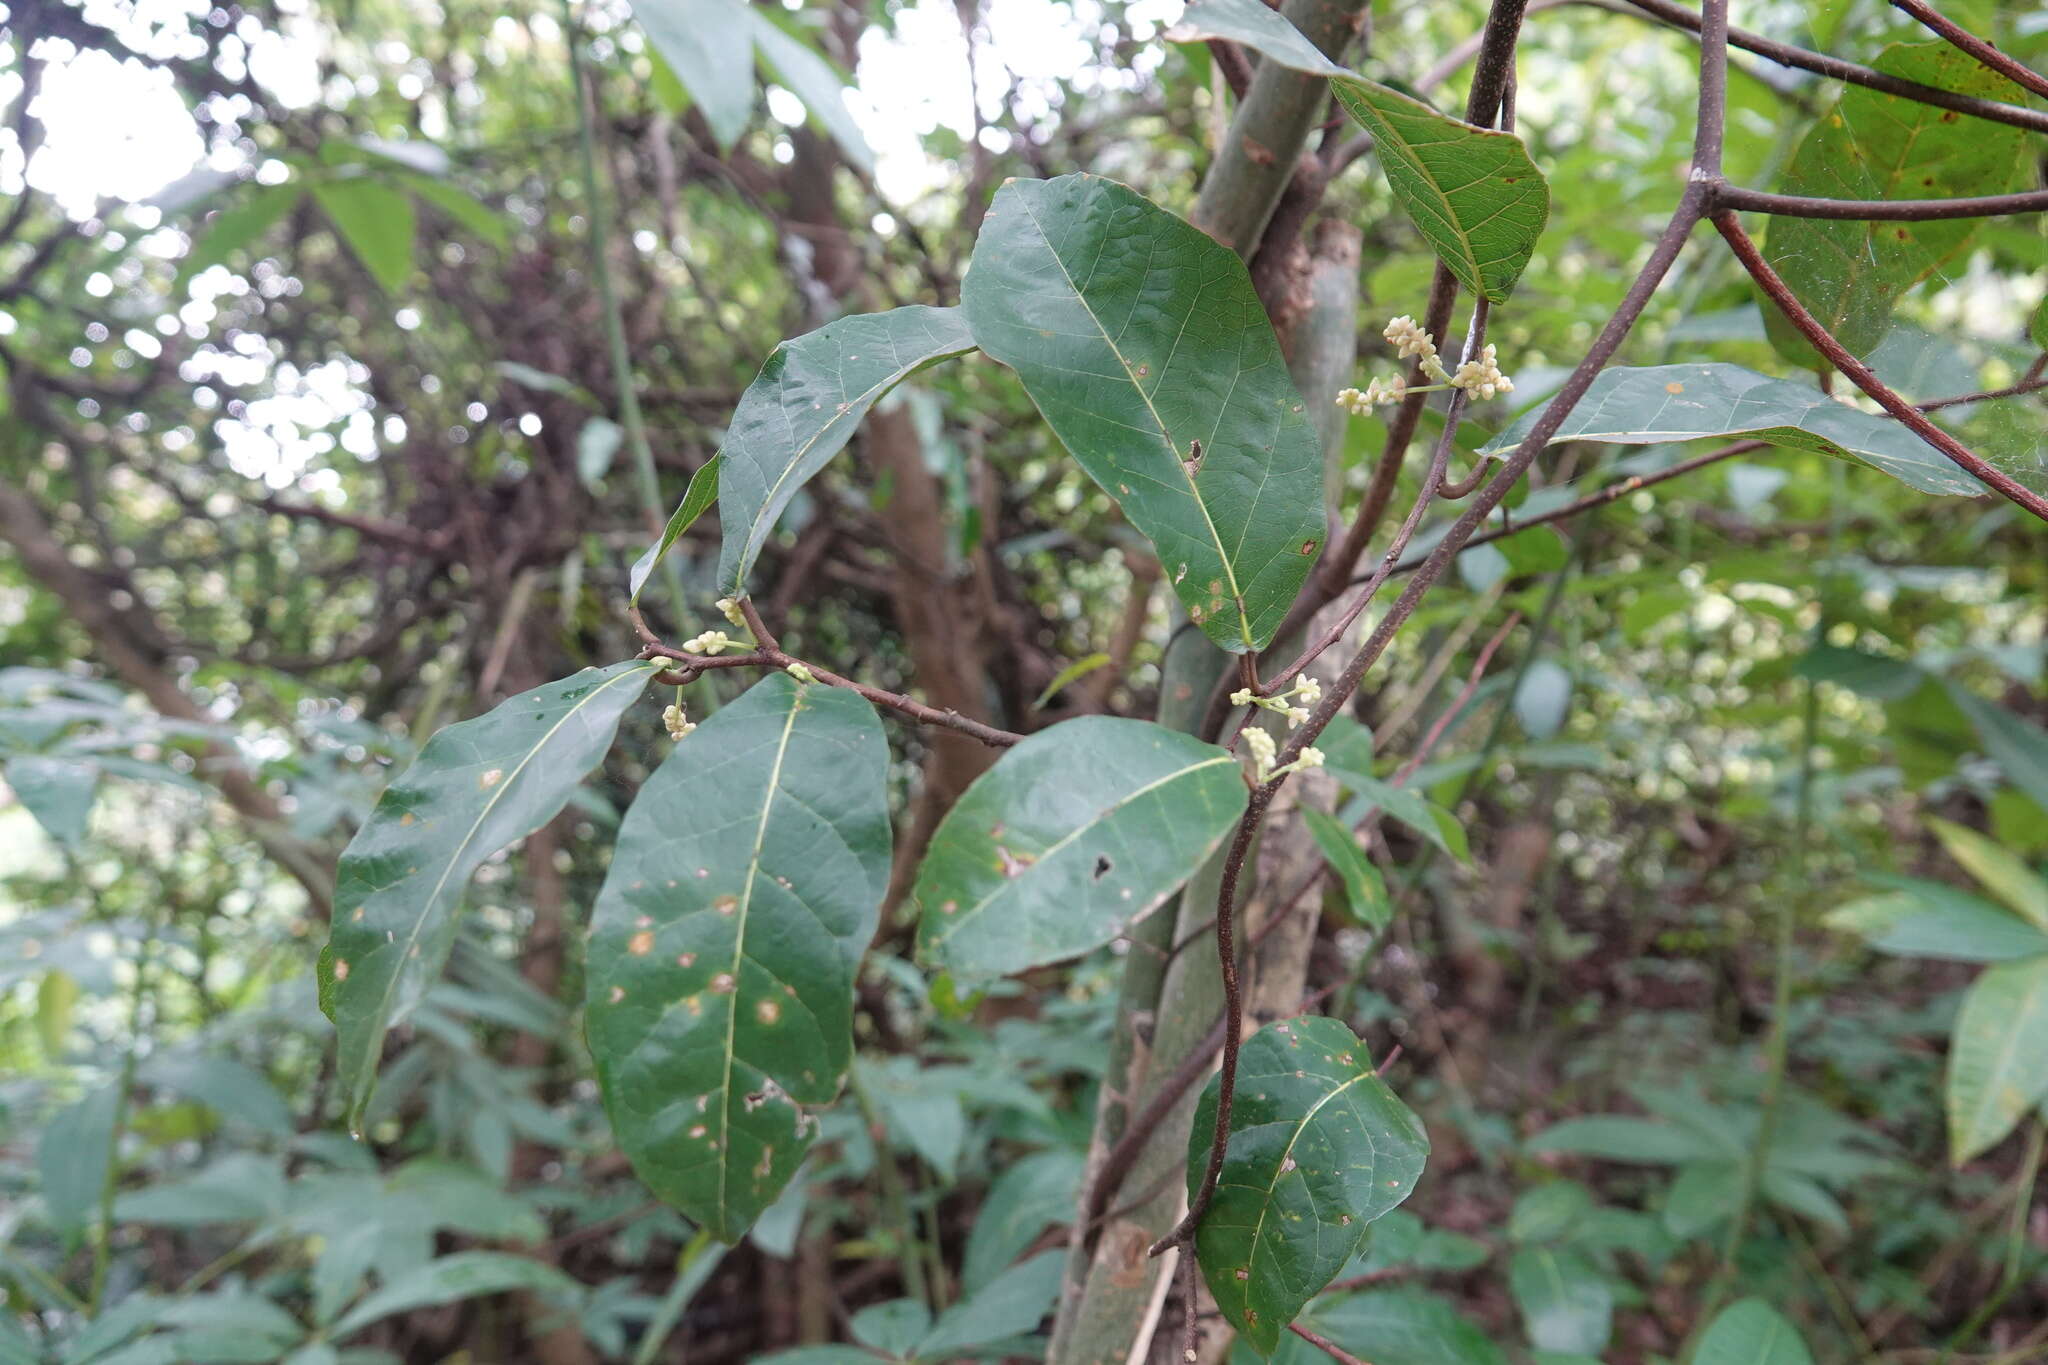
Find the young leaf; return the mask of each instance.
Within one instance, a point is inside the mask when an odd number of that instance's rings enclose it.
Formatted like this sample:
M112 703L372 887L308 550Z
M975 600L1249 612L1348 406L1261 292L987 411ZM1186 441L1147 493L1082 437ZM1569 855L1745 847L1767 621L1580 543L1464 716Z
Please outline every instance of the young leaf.
M633 0L632 12L653 45L698 106L720 150L730 147L745 127L753 105L754 86L753 37L749 8L737 0Z
M1611 367L1600 374L1551 441L1589 440L1631 445L1649 445L1709 438L1753 438L1863 464L1888 474L1922 493L1976 497L1986 490L1900 423L1840 404L1814 388L1724 363L1640 367ZM1483 457L1505 458L1531 429L1542 410L1540 406L1524 414L1477 453Z
M1111 662L1111 655L1097 651L1067 665L1046 685L1032 705L1032 710L1040 710L1055 696L1078 679Z
M181 263L173 287L173 298L182 298L186 285L193 276L216 264L224 264L229 255L251 243L287 213L298 200L301 192L300 185L287 183L256 188L239 201L220 209L196 235L192 248Z
M772 674L702 723L651 776L622 822L616 853L592 915L585 1028L615 1135L640 1177L658 1196L732 1243L793 1176L815 1136L818 1121L808 1108L833 1101L850 1062L854 971L875 928L890 866L891 833L886 798L887 747L872 707L855 693Z
M2003 1139L2022 1115L2048 1092L2048 966L2048 954L1988 967L1967 993L1955 1022L1947 1073L1946 1097L1953 1163L1960 1166Z
M1376 1075L1365 1047L1341 1020L1308 1016L1264 1026L1243 1042L1224 1167L1212 1202L1196 1232L1196 1255L1220 1310L1257 1350L1268 1355L1302 1308L1341 1271L1365 1238L1369 1223L1405 1200L1423 1170L1429 1143L1421 1122ZM1190 1138L1189 1190L1199 1186L1208 1160L1220 1079L1213 1077L1196 1111Z
M962 289L962 308L982 350L1017 372L1028 394L1082 468L1118 501L1129 521L1152 540L1188 614L1218 646L1236 653L1265 646L1313 564L1322 536L1323 455L1243 262L1231 250L1121 184L1088 174L1043 181L1010 181L988 210Z
M340 236L385 291L395 294L404 286L412 270L416 213L410 200L399 191L377 180L355 177L314 183L311 192Z
M1257 0L1194 0L1169 37L1180 43L1220 38L1242 43L1289 68L1329 78L1337 101L1373 136L1374 149L1397 199L1433 249L1464 287L1495 302L1506 300L1527 263L1549 214L1549 188L1518 137L1503 131L1484 129L1441 113L1425 103L1333 63L1283 17Z
M1976 831L1933 817L1928 822L1950 856L1991 893L2040 930L2048 931L2048 882L2033 873L2022 860Z
M1608 1346L1614 1303L1613 1291L1588 1257L1574 1251L1538 1246L1521 1248L1514 1253L1509 1266L1509 1289L1523 1320L1528 1340L1539 1351L1596 1356Z
M1790 160L1776 188L1791 194L1850 199L1934 198L2002 193L2012 182L2026 135L2018 128L1957 118L1953 112L1857 86L1846 86L1834 108L1820 118ZM1865 358L1887 334L1895 299L1957 258L1978 231L1982 220L1960 219L1909 223L1786 217L1771 218L1763 254L1805 306L1855 355ZM1945 42L1890 45L1874 62L1878 70L1923 84L2000 101L2025 102L2020 89ZM1779 353L1801 366L1819 367L1824 361L1773 305L1763 305L1767 334Z
M846 83L836 70L806 44L787 33L758 10L747 11L760 55L779 79L802 102L813 119L827 131L849 163L863 172L873 172L873 154L845 102Z
M10 756L5 763L5 782L15 797L36 819L50 836L69 847L76 848L87 831L101 769L93 760L29 753Z
M1709 1326L1693 1354L1693 1365L1813 1365L1811 1356L1795 1328L1760 1299L1741 1299L1720 1312Z
M654 569L676 541L685 533L698 517L718 499L723 454L716 454L693 474L682 499L668 521L659 541L649 547L632 566L629 575L630 602L637 604L639 597Z
M1376 931L1383 930L1391 920L1392 909L1382 877L1352 833L1341 821L1319 809L1304 806L1302 812L1312 836L1332 868L1342 881L1353 917L1361 924Z
M1845 904L1823 916L1828 926L1863 936L1879 952L1971 962L2001 962L2048 952L2048 934L2005 910L1948 886L1934 883L1907 882L1903 889Z
M440 973L455 938L454 910L471 875L488 856L551 820L610 747L621 716L658 669L653 662L633 661L585 671L511 698L484 716L449 726L432 737L411 766L388 788L339 860L332 934L318 962L320 1006L336 1026L339 1073L348 1097L348 1123L357 1127L371 1092L387 1029L414 1007Z
M1951 682L1946 687L1955 704L1968 719L1991 758L2000 766L2008 781L2048 812L2048 730Z
M85 1226L96 1214L109 1175L113 1154L113 1133L121 1086L109 1083L54 1115L45 1126L36 1150L40 1194L51 1221L68 1242L74 1233Z
M744 593L747 574L790 499L844 446L872 405L894 386L924 366L971 351L976 346L961 310L917 305L842 318L778 346L742 396L721 447L720 508L724 539L718 571L720 588L736 596Z
M920 919L919 952L927 961L966 980L982 979L1068 958L1107 942L1160 905L1187 879L1243 813L1249 797L1238 763L1226 750L1149 722L1089 715L1056 725L1011 748L969 788L939 824L911 892Z

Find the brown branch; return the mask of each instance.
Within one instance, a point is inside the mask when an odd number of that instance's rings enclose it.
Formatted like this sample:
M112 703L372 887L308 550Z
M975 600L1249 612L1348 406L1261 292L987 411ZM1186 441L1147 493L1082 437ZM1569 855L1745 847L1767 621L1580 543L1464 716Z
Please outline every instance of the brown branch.
M2003 76L2038 96L2048 98L2048 78L2014 59L1990 43L1965 30L1921 0L1891 0L1892 5L1976 60L1987 69Z
M1369 1363L1343 1349L1331 1341L1296 1323L1289 1323L1289 1329L1297 1335L1325 1352L1340 1365L1369 1365Z
M1744 30L1731 28L1727 33L1728 43L1784 66L1796 68L1937 107L2038 132L2048 132L2048 113L1960 94L1889 75L1859 65L1778 42ZM1672 0L1628 0L1637 8L1675 27L1697 33L1701 32L1702 14Z
M1249 62L1242 49L1235 43L1225 39L1211 39L1206 43L1216 67L1222 75L1234 98L1243 99L1252 79L1252 72Z
M1988 196L1878 201L1834 199L1771 193L1732 185L1718 186L1713 197L1716 207L1761 212L1780 216L1867 221L1921 221L2010 215L2048 211L2048 190Z
M1730 210L1715 213L1711 220L1750 275L1786 318L1832 365L1927 443L1975 478L2041 520L2048 521L2048 501L1973 453L1885 384L1868 367L1850 353L1813 317L1766 260Z
M671 659L683 666L656 676L661 685L686 686L709 670L756 667L804 671L815 681L855 692L874 704L889 709L920 723L959 732L992 747L1005 748L1021 742L1024 736L979 722L951 710L937 709L906 696L854 680L780 650L749 599L741 599L739 604L760 646L746 653L713 655L693 654L666 644L648 628L637 607L629 608L630 619L643 644L639 657Z

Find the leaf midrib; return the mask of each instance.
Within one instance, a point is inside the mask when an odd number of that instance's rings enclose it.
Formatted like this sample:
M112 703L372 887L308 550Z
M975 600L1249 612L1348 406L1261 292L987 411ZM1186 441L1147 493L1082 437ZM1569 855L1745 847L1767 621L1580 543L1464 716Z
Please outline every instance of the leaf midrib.
M526 768L564 726L612 686L642 674L654 667L650 661L644 668L629 670L602 682L562 714L530 748L487 800L463 838L449 854L434 888L424 900L405 941L405 949L399 955L378 1003L377 1016L385 1020L378 1031L388 1028L388 1013L406 962L417 942L431 909L442 893L454 868L496 806L514 787Z
M1245 1263L1248 1277L1254 1274L1261 1244L1264 1224L1271 1209L1279 1180L1288 1172L1286 1166L1299 1139L1323 1108L1354 1086L1372 1077L1373 1073L1369 1071L1357 1074L1318 1100L1303 1116L1273 1167L1273 1174L1267 1183L1257 1222L1252 1231L1250 1249Z
M1037 853L1032 866L1039 866L1088 832L1103 825L1117 813L1148 793L1203 769L1237 762L1227 754L1220 754L1176 770L1131 791L1108 806L1095 818L1085 822ZM935 951L964 925L975 918L1014 884L1012 879L1004 879L982 899L947 921L943 930L932 937L929 947Z
M1058 268L1075 300L1083 309L1126 374L1127 379L1145 404L1159 432L1166 456L1180 470L1215 548L1239 618L1240 635L1248 649L1256 649L1243 594L1236 577L1234 566L1194 476L1180 457L1166 423L1131 365L1071 274L1029 200L1025 197L1020 205L1040 236L1047 254Z

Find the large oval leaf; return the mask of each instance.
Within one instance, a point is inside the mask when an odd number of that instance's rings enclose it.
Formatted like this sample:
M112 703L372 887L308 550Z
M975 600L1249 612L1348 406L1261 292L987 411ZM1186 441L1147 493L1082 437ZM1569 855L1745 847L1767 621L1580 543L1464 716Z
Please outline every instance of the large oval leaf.
M1242 260L1221 244L1123 185L1087 174L1044 181L1011 181L998 192L987 215L963 285L962 307L983 351L1016 370L1031 398L1084 470L1119 502L1130 521L1152 540L1187 612L1219 646L1238 653L1267 644L1313 563L1322 538L1323 454Z
M1955 1022L1948 1065L1946 1095L1953 1162L1959 1166L2003 1139L2022 1115L2048 1092L2048 954L1989 967L1968 991Z
M1300 1310L1340 1272L1360 1246L1372 1221L1395 1207L1411 1192L1429 1153L1423 1124L1378 1077L1363 1045L1340 1019L1305 1017L1267 1025L1246 1039L1241 1050L1225 1160L1214 1197L1196 1232L1196 1256L1224 1316L1263 1354L1269 1354ZM1212 1079L1196 1111L1190 1135L1190 1192L1205 1174L1216 1116L1220 1076Z
M1551 439L1646 445L1710 438L1751 438L1860 463L1888 474L1922 493L1975 497L1987 490L1897 421L1843 405L1814 388L1726 363L1634 367L1612 367L1602 372ZM1531 409L1477 452L1484 457L1505 458L1532 428L1546 405Z
M1852 85L1815 125L1793 155L1775 188L1790 194L1863 200L1996 194L2011 186L2026 138L2019 128L1967 119L1937 107ZM1893 303L1902 293L1935 274L1967 248L1982 220L1960 219L1909 223L1784 217L1772 218L1763 249L1766 258L1808 310L1853 354L1867 357L1890 330ZM2006 102L2025 103L2025 93L1960 50L1940 41L1888 46L1874 65L1887 74L1957 92ZM1800 365L1821 366L1823 359L1775 307L1764 301L1767 334L1777 351Z
M1097 716L1080 718L1051 727L1011 748L965 792L935 832L911 895L921 919L918 947L926 959L964 979L986 978L1068 958L1107 942L1161 904L1188 878L1243 813L1249 797L1236 760L1226 750L1149 722Z
M1752 1298L1738 1301L1720 1312L1702 1336L1693 1356L1694 1365L1812 1365L1812 1357L1796 1329L1764 1301Z
M358 1125L372 1088L386 1030L411 1009L440 974L454 940L456 906L472 874L488 856L552 819L613 743L620 717L659 668L653 661L634 661L579 673L510 698L485 715L444 728L430 739L412 765L388 788L339 860L332 929L318 966L320 1005L337 1029L338 1070L349 1098L348 1123Z
M744 593L747 574L790 499L845 445L871 406L894 386L923 366L973 350L975 343L960 310L919 305L842 318L778 346L742 396L726 434L716 490L724 536L718 574L719 585L736 596Z
M1550 211L1547 184L1517 136L1454 119L1413 97L1363 77L1331 61L1285 18L1257 0L1194 0L1169 37L1181 42L1222 38L1242 43L1289 68L1328 78L1339 102L1373 137L1374 149L1397 199L1437 255L1466 288L1495 302L1506 300L1530 258Z
M587 1036L616 1137L645 1184L727 1243L735 1241L788 1183L815 1135L816 1119L804 1107L833 1101L850 1062L854 971L876 925L890 867L891 837L885 790L887 748L875 712L859 695L774 674L703 722L651 776L622 822L614 859L594 910L588 958Z

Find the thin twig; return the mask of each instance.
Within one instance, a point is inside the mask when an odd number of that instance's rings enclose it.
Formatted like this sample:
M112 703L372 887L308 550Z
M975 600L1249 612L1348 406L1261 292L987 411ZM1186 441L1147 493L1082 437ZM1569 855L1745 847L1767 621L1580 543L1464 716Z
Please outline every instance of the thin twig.
M1930 445L1975 478L2041 520L2048 521L2048 500L2028 489L1963 446L1880 380L1877 375L1842 346L1798 299L1762 255L1731 210L1715 212L1711 220L1755 282L1785 316L1832 365Z
M1923 221L2011 215L2048 211L2048 190L1986 196L1924 199L1880 200L1835 199L1773 193L1726 184L1715 191L1715 206L1793 217L1866 221Z
M1368 1363L1346 1351L1328 1339L1297 1323L1290 1323L1289 1328L1298 1336L1322 1350L1341 1365L1368 1365Z
M2014 59L1992 44L1962 28L1921 0L1891 0L1892 5L1976 60L1987 69L2003 76L2038 96L2048 98L2048 78Z

